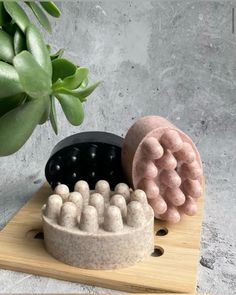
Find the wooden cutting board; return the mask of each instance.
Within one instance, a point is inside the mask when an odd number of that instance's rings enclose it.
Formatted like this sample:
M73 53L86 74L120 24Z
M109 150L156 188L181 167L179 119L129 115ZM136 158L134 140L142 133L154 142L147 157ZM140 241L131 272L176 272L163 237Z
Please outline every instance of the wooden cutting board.
M199 259L199 248L201 227L203 210L203 198L199 198L199 209L197 215L193 217L185 216L179 224L173 225L159 221L155 221L155 249L154 254L144 261L128 268L113 270L94 270L82 269L70 266L58 261L48 254L45 249L42 237L41 213L40 211L42 206L51 192L49 185L45 184L40 189L12 219L0 233L0 268L14 270L76 282L124 291L144 293L154 292L159 293L194 293L196 288L197 267Z

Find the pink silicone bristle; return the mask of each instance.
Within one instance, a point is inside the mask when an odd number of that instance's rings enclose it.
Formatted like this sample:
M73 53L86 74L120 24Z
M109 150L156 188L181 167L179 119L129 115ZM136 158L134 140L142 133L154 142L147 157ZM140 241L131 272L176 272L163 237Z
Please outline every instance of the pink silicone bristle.
M186 201L180 208L182 212L183 210L183 213L189 216L192 216L196 214L197 210L197 205L196 200L191 197L192 196L188 196L186 197Z
M191 195L194 198L199 198L201 196L202 192L202 187L199 181L200 180L196 180L188 179L184 181L182 185L183 185L183 189L184 191L187 195Z
M172 205L176 206L180 206L184 204L185 200L185 196L181 189L179 188L167 188L165 192L165 199L167 199Z
M181 165L180 172L181 175L186 178L190 178L190 179L194 180L198 178L202 175L202 170L198 162L196 161L191 162L193 163L187 164L185 163Z
M138 186L138 188L142 189L146 192L147 196L148 199L152 199L157 197L159 194L159 188L156 183L152 180L149 180L145 179L143 180L142 180Z
M180 161L187 163L190 163L194 161L195 159L195 153L192 147L189 143L185 142L183 143L183 147L178 151L174 153L175 158Z
M167 186L171 188L179 187L181 184L181 179L177 172L174 170L163 170L160 174L160 181L164 183Z
M164 155L159 159L155 161L156 165L161 168L164 169L169 170L173 170L175 169L177 165L177 161L170 150L165 150Z
M167 205L164 199L159 195L160 196L158 196L154 198L149 200L149 203L153 209L157 214L161 214L165 213L167 209Z
M164 153L164 151L162 147L156 138L152 137L145 138L142 144L142 149L145 155L149 158L154 159L158 159L162 157Z
M179 135L177 131L173 130L168 130L162 135L161 140L161 144L166 148L172 151L173 152L175 152L181 149L183 145L183 142Z
M181 216L177 209L174 207L170 205L169 204L167 211L163 214L160 215L160 218L167 221L171 223L178 223L180 220Z
M197 207L195 203L191 203L190 198L195 200L201 196L202 192L202 179L203 173L201 159L196 147L190 137L167 120L158 116L148 116L139 119L129 130L125 138L122 162L126 173L133 185L134 189L141 188L146 192L149 202L152 206L156 217L171 222L177 222L184 213L183 207L189 215L194 213ZM167 209L166 213L159 213L163 210L163 200ZM157 201L159 196L161 194L161 201ZM158 169L155 170L153 165Z
M158 173L158 169L157 168L153 162L149 160L144 159L138 163L137 166L137 173L142 174L144 178L151 179L152 179L156 177Z

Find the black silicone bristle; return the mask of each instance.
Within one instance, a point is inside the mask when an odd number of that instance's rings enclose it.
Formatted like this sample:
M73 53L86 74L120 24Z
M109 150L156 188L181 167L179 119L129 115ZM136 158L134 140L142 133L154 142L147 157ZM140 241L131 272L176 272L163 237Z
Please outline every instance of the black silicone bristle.
M94 189L96 182L102 179L108 181L112 190L116 184L120 182L126 182L123 172L121 162L121 150L123 142L123 138L113 134L104 132L84 132L66 138L57 144L53 150L51 156L46 164L45 173L47 179L53 190L59 182L60 183L66 184L70 189L72 191L76 182L79 180L84 180L88 182L91 189Z

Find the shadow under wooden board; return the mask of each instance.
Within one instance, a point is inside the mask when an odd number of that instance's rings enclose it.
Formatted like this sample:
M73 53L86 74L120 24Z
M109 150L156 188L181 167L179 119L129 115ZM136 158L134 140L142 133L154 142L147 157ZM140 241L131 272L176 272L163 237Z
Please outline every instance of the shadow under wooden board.
M48 254L44 248L41 219L41 208L50 194L51 190L48 184L44 184L26 204L12 219L0 233L0 268L14 270L76 282L129 292L148 293L194 293L196 286L197 266L199 258L199 249L201 228L203 209L203 198L200 198L198 202L199 209L197 215L193 217L185 216L179 224L173 225L160 221L155 221L155 249L152 255L146 260L131 267L114 270L94 270L82 269L70 266L58 261Z

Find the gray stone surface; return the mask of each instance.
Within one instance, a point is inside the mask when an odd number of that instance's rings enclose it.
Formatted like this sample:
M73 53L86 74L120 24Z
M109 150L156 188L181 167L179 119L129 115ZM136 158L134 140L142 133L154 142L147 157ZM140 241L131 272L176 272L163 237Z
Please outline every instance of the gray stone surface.
M205 216L202 233L201 256L198 275L198 291L214 294L236 294L236 204L235 199L236 167L236 100L235 96L236 76L236 35L231 33L231 9L236 6L236 2L190 1L114 1L85 1L60 3L63 13L60 20L52 20L55 25L52 37L47 36L55 50L63 46L66 50L66 56L83 65L89 66L92 79L104 81L85 105L86 117L82 127L71 127L62 114L59 125L60 135L55 137L49 125L39 126L22 150L12 156L0 159L0 222L3 227L14 213L29 199L31 195L44 181L43 168L55 143L66 136L85 130L104 130L123 135L136 118L149 114L158 114L166 117L189 134L198 146L204 163L206 182ZM105 292L105 290L21 273L0 270L0 292L41 292Z

